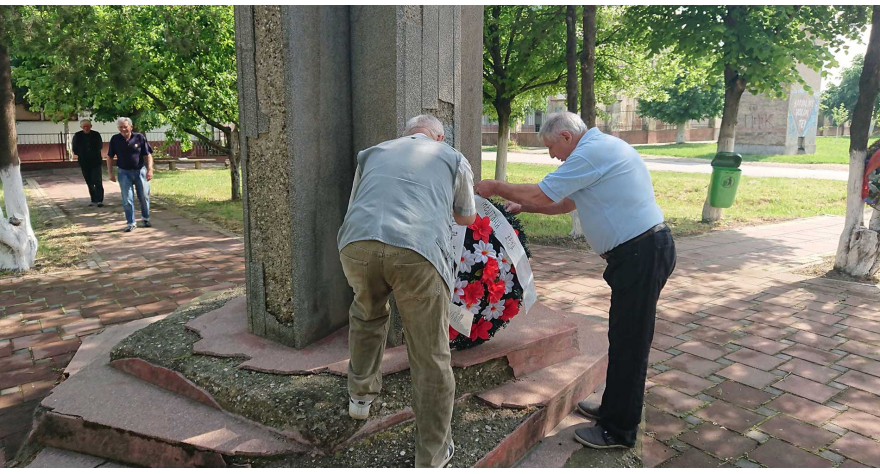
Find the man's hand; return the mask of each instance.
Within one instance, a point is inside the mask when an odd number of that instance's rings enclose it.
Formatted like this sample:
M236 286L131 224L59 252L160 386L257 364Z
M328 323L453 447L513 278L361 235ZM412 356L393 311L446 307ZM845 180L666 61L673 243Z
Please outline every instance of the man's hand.
M111 170L109 173L109 177L112 182L116 182L117 180L116 174L115 172Z
M490 180L482 180L474 185L474 192L484 198L488 198L493 196L497 194L497 189L498 181L494 180Z
M523 208L522 204L517 203L510 201L505 204L505 210L509 213L515 215L516 215L522 212Z
M150 169L147 169L146 176L147 181L151 181L153 177L153 171L150 167Z

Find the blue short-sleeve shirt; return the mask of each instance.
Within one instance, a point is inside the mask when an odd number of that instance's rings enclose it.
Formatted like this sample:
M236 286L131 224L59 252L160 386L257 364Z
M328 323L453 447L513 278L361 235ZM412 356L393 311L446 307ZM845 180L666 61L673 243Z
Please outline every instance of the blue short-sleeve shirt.
M592 128L582 136L573 152L557 170L549 174L538 184L544 193L556 203L567 197L575 202L585 236L592 249L601 254L647 231L664 220L663 214L656 202L650 175L642 159L636 150L624 141L616 137L602 133L598 128Z
M144 134L132 132L131 136L127 141L122 134L116 134L112 136L109 143L108 156L111 158L117 157L117 166L122 169L131 170L139 170L145 166L144 159L145 155L154 153Z

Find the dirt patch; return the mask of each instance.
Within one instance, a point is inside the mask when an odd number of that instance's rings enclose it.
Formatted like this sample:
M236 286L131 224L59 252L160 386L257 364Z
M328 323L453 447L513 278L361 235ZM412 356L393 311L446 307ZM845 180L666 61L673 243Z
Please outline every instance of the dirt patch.
M792 271L792 273L836 280L861 283L871 284L875 285L880 284L880 275L876 274L866 279L860 279L838 271L833 268L835 256L823 257L822 262Z
M254 467L307 467L402 468L414 466L414 422L409 422L394 427L365 439L337 452L326 455L298 454L269 460L241 458L234 460L238 464L250 464ZM492 409L473 397L455 402L452 422L455 453L449 467L470 467L497 446L502 440L516 429L535 409L518 410L506 409Z
M112 360L136 357L156 365L180 372L188 379L209 392L224 409L282 431L293 430L303 435L309 442L326 449L337 446L355 434L367 422L350 419L347 412L348 389L346 377L329 374L305 375L284 375L264 373L238 368L243 359L215 357L193 354L192 345L200 339L196 333L185 328L185 324L198 316L221 306L231 299L244 293L244 288L236 288L182 309L166 318L134 333L115 347L111 353ZM504 358L465 368L454 368L457 397L494 387L513 379L513 372ZM411 388L409 370L383 377L383 393L373 402L372 417L381 417L400 412L410 406Z

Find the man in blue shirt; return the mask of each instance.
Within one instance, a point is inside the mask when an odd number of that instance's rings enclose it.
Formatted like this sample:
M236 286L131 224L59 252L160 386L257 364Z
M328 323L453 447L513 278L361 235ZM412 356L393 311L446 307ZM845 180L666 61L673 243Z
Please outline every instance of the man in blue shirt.
M117 127L120 133L112 136L109 143L107 166L111 181L117 181L117 176L113 171L113 160L115 156L118 169L118 178L127 225L124 231L131 232L136 226L134 216L134 209L132 187L136 189L141 209L141 213L144 227L151 227L149 211L149 195L150 189L149 182L153 176L153 165L152 148L144 135L139 133L132 133L132 121L126 117L120 117L117 121Z
M599 419L596 426L575 430L575 438L583 444L595 448L626 448L634 446L644 400L645 380L659 294L675 267L676 257L674 244L670 231L663 222L663 215L656 203L650 176L638 152L619 138L604 134L596 128L588 130L579 116L570 112L549 115L541 129L540 135L551 156L564 162L557 170L549 174L539 184L515 184L485 179L475 185L475 192L484 197L497 195L508 200L507 208L511 213L533 212L551 215L566 213L577 209L585 236L592 249L609 263L603 276L612 290L609 317L609 361L606 378L606 388L600 406L583 401L577 405L580 412L589 417Z

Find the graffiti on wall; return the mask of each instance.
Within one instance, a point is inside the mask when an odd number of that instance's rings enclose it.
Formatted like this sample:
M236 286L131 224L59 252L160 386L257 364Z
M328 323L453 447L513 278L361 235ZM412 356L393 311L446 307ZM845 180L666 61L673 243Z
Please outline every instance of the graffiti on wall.
M816 96L811 93L806 92L802 87L792 87L789 103L789 132L794 124L794 130L798 137L804 137L806 133L811 127L815 128L818 114L818 101Z

